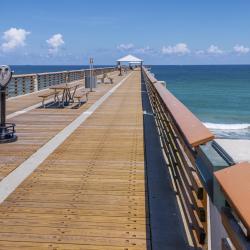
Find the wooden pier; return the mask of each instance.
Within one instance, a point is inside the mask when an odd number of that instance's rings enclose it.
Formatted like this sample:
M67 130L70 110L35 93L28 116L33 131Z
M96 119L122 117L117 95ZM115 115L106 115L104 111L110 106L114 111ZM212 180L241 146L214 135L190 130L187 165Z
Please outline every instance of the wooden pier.
M226 153L213 142L214 137L209 130L146 69L140 67L121 76L114 68L96 69L95 75L106 73L113 78L113 84L100 83L94 92L89 92L89 101L80 106L75 104L61 108L49 105L43 108L39 97L49 86L67 82L69 84L81 84L81 89L85 89L84 78L86 72L82 71L20 76L15 76L9 88L9 98L7 102L7 120L16 124L18 141L8 144L0 144L0 249L49 249L128 250L204 249L208 249L211 243L210 204L227 211L221 215L223 220L220 224L220 209L218 213L218 226L225 227L228 235L223 236L220 246L228 247L229 238L238 249L248 249L250 225L246 201L233 191L228 183L231 171L222 171L234 164ZM238 182L238 188L246 197L249 193L245 183ZM244 164L241 176L249 175L248 164ZM28 81L29 93L26 93L25 81ZM233 173L239 172L236 164ZM219 184L215 180L214 173L218 179ZM223 192L219 193L219 185ZM240 218L237 222L236 215ZM237 224L240 219L241 225Z

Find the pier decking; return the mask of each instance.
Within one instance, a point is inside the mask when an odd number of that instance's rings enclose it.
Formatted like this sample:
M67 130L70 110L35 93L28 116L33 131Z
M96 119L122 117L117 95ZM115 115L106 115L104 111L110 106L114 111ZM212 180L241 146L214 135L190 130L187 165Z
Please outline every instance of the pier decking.
M147 195L145 185L144 151L143 140L143 120L140 85L140 71L128 75L120 87L102 103L98 109L86 120L60 145L48 157L0 206L0 249L118 249L150 249L150 237L148 233L148 218L146 204ZM13 121L17 123L19 139L15 144L1 145L1 173L2 179L19 166L23 161L29 157L50 139L87 109L109 90L115 86L105 85L90 95L90 102L84 105L79 109L35 109L24 114L14 117ZM120 76L116 83L122 81Z

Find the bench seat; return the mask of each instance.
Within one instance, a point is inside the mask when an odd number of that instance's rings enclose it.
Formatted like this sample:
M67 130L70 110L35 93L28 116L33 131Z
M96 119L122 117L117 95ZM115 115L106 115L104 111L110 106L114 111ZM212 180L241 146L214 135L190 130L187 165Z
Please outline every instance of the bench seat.
M88 99L89 91L80 91L82 92L78 91L76 94L75 92L74 99L77 99L78 101L79 106L82 102L81 101L81 100L84 96L87 103Z
M54 101L57 102L55 101L60 101L59 98L59 93L61 92L57 91L47 91L47 92L40 94L37 96L43 99L42 101L42 105L45 109L45 99L46 101L49 97L54 96Z
M112 77L107 77L107 80L103 82L106 84L113 84L114 82Z

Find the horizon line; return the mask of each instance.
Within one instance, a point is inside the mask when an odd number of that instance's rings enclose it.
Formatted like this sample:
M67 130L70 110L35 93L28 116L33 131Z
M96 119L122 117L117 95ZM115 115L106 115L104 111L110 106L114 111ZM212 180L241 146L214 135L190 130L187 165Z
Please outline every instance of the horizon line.
M149 64L144 64L142 65L151 66L250 66L250 63L246 64L210 64L153 64L147 63ZM89 64L8 64L6 65L15 66L89 66ZM117 64L115 64L96 64L93 66L113 66Z

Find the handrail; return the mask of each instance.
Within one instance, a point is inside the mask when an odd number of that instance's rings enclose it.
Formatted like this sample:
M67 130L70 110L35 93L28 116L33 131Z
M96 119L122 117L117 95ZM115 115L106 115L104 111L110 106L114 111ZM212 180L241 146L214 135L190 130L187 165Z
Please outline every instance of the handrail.
M238 218L240 222L240 226L241 226L246 237L250 240L250 202L249 204L250 198L250 163L245 162L243 163L237 164L232 167L228 168L215 172L215 176L220 185L222 191L226 199L231 207Z
M206 244L207 226L207 215L206 208L207 204L205 190L199 178L198 172L195 166L195 150L193 145L197 146L199 142L207 141L209 138L213 139L210 133L205 133L205 137L200 140L190 140L189 136L184 136L184 133L189 133L187 129L183 131L175 114L175 105L183 107L183 105L175 100L161 83L154 82L155 78L149 75L151 74L143 68L143 76L151 104L155 117L156 122L159 132L160 139L163 146L163 151L166 156L167 160L166 162L174 181L174 187L178 195L185 218L190 231L190 234L194 243L195 247L200 248ZM174 101L173 107L168 103ZM185 109L185 112L189 114L189 110ZM202 124L199 125L203 128ZM191 123L187 123L187 126Z
M21 74L13 75L12 77L16 78L25 77L32 77L37 75L34 73L30 73L32 74Z
M18 77L27 77L39 75L58 74L64 73L77 72L88 71L89 69L87 68L85 69L74 70L62 71L47 72L37 73L21 74L17 74L15 75L14 73L13 77L17 78ZM94 70L112 69L114 69L114 67L107 67L103 68L94 68Z
M57 72L48 72L36 73L36 75L41 75L39 76L46 75L52 75L66 73L70 72L71 71L59 71ZM83 70L78 70L78 71L82 71ZM76 71L72 71L72 72L76 72Z
M171 114L176 124L179 128L181 132L186 139L189 144L193 147L206 143L214 139L214 135L209 131L195 115L188 110L186 106L185 106L160 83L156 82L155 87L162 99L168 110Z
M38 91L39 90L47 88L52 85L79 80L84 79L85 75L89 72L89 69L81 69L79 70L62 71L56 72L50 72L30 74L23 74L13 75L12 79L7 88L7 96L12 97L26 94ZM97 75L114 71L116 67L107 67L103 68L94 68L94 75Z
M207 208L211 204L217 211L213 210L214 216L221 216L222 223L212 221L214 228L221 238L221 247L224 249L234 249L229 246L233 245L237 249L250 249L250 212L249 208L250 186L250 163L238 164L231 167L235 163L225 151L220 149L214 140L214 136L190 110L182 103L146 69L142 67L142 79L146 86L163 150L166 157L166 162L173 180L173 187L177 194L177 198L180 202L181 206L193 243L196 248L208 249L207 235L209 230L208 226L210 219ZM225 239L225 230L228 236ZM219 184L221 188L221 193L219 190ZM231 243L227 244L229 240Z
M149 80L153 83L155 88L172 117L175 122L175 124L178 128L189 144L193 147L206 143L214 139L214 136L192 112L182 103L168 90L160 83L147 71L145 72Z

